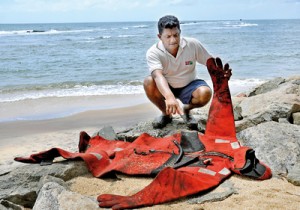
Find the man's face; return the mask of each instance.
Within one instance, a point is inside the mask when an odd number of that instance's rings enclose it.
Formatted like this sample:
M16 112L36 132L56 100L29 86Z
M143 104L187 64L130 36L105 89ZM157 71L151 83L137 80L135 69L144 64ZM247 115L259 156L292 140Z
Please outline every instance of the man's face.
M158 34L159 39L161 40L166 50L170 53L174 55L174 54L176 55L177 53L180 41L180 31L176 26L175 28L169 29L170 28L165 28L162 33L163 34Z

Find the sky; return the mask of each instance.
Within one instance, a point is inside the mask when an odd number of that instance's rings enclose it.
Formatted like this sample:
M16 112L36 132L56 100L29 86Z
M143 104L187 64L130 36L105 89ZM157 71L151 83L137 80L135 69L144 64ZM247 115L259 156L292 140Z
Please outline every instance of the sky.
M161 16L169 14L177 16L181 21L186 20L223 20L246 19L300 19L300 0L208 0L0 0L0 23L61 23L68 22L104 22L127 21L157 21Z

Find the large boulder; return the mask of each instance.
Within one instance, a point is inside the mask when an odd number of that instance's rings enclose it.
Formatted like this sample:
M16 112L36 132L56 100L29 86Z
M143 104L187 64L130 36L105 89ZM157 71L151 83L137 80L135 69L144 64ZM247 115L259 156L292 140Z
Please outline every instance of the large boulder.
M35 201L37 197L37 193L40 180L43 176L49 175L60 178L65 181L69 180L75 177L89 173L85 164L83 161L62 161L54 164L42 167L38 164L26 165L22 167L17 168L9 173L6 174L0 177L0 199L6 200L22 206L32 208Z
M181 130L188 129L186 125L180 117L176 116L173 119L172 123L161 129L154 129L152 125L152 121L141 122L139 123L135 126L126 130L117 133L117 138L120 140L131 142L133 141L143 133L147 133L155 137L162 137L180 132Z
M278 88L279 85L286 82L286 79L279 77L274 79L273 79L262 84L256 87L251 91L250 92L248 96L253 96L265 93L273 90Z
M251 127L239 132L237 136L243 145L251 147L255 149L257 157L271 167L274 175L282 175L286 176L294 167L297 163L300 164L300 126L296 125L276 122L273 121L269 122L262 123L254 127Z
M297 186L300 186L300 162L298 161L289 172L287 178L288 181Z
M66 188L59 184L55 182L48 182L44 184L39 193L36 201L34 205L32 210L39 210L43 209L52 210L70 210L77 209L94 210L99 209L97 200L95 198L84 196L80 194L67 190Z
M293 77L286 80L278 78L273 80L258 87L252 92L249 95L249 97L244 97L238 107L242 109L241 116L242 120L236 122L236 127L238 131L257 125L264 122L273 121L279 121L279 119L287 119L291 123L297 122L293 118L299 116L293 113L300 113L300 90L299 85L300 81L300 77Z

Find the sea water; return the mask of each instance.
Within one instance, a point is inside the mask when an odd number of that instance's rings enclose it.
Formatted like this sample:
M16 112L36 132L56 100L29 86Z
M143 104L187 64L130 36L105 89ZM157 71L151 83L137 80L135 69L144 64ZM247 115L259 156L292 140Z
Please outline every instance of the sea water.
M68 98L77 97L135 94L144 94L142 81L149 73L145 57L146 50L158 41L156 22L111 22L109 23L70 23L48 24L0 24L0 122L22 119L39 119L55 117L71 112L62 111L58 113L52 112L46 115L32 116L28 113L25 118L20 116L8 117L3 114L10 105L31 103L42 100L50 99L51 103L57 99L68 101ZM224 62L228 62L233 70L233 75L230 81L230 87L233 94L247 90L267 80L277 77L287 77L300 74L300 20L222 20L218 21L185 21L181 23L182 36L198 38L212 55L220 57ZM204 79L211 85L210 77L205 67L197 64L198 77ZM89 108L70 107L72 114ZM97 108L102 108L100 103Z

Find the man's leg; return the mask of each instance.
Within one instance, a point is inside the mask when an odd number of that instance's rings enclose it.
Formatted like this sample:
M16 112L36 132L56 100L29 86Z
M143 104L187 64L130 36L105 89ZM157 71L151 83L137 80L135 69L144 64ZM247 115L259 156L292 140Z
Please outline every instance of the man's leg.
M157 106L162 113L162 115L158 118L153 121L153 127L156 128L162 128L172 121L172 118L166 114L166 107L165 100L163 96L158 89L154 80L152 76L147 76L144 80L144 89L146 94L148 98L153 104Z
M150 101L159 108L162 112L162 114L166 115L166 108L163 95L162 95L158 89L154 80L152 77L153 76L147 76L144 81L144 89L147 96Z
M193 130L198 130L198 121L191 116L190 114L190 110L201 107L205 106L210 100L212 95L212 91L211 91L210 87L208 87L205 81L201 80L195 80L185 87L180 94L179 98L182 102L183 103L182 107L184 112L184 116L183 114L182 117L186 123L189 128Z
M199 86L192 94L192 98L190 104L188 104L184 105L184 110L185 112L189 112L191 109L195 108L199 108L204 106L210 101L212 94L212 93L211 89L207 86Z

